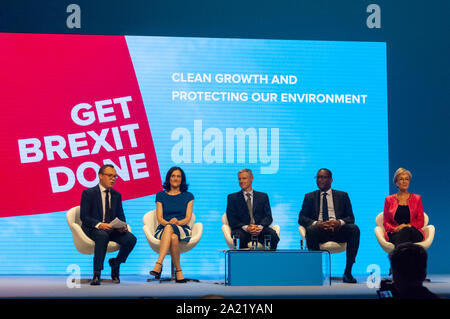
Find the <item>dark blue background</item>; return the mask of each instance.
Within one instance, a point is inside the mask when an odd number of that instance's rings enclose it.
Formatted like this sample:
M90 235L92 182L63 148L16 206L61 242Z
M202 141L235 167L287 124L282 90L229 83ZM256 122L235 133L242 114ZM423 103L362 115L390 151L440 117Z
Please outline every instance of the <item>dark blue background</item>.
M142 1L83 0L24 1L4 0L0 3L0 32L103 34L246 38L356 41L383 41L387 43L388 80L389 160L391 180L397 167L404 167L412 171L413 176L410 191L422 195L425 211L430 215L430 223L436 226L436 235L433 244L429 250L429 273L450 273L450 257L448 245L450 241L450 185L450 18L450 0L375 0L367 1L345 0L276 0L239 0L216 1L174 0ZM66 8L71 2L81 6L81 29L68 29L66 25ZM366 27L367 6L374 3L381 7L381 29L370 29ZM360 180L361 188L370 183L371 171L361 172ZM396 187L391 183L389 192L396 193ZM381 210L384 199L380 198Z

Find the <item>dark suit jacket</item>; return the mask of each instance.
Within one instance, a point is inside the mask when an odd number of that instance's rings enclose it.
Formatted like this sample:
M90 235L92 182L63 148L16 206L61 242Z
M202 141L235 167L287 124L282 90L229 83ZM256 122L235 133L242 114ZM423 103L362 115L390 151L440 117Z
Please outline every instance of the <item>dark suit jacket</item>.
M299 215L298 223L305 228L311 225L314 221L318 221L320 206L320 190L319 190L306 194L303 201L302 208ZM335 211L336 219L341 219L347 224L353 224L355 220L354 217L350 200L348 194L345 192L334 190L332 190L333 202Z
M80 210L80 216L83 226L89 228L94 228L97 224L102 222L103 218L103 211L101 195L100 189L98 185L92 188L84 190L81 197ZM126 222L125 216L123 211L121 194L115 190L111 188L111 220L117 217L122 221Z
M250 224L250 217L244 195L242 191L241 191L227 195L227 210L226 212L229 224L231 229L241 228L242 226ZM253 215L256 225L261 225L267 227L273 222L271 211L268 195L262 192L253 191Z

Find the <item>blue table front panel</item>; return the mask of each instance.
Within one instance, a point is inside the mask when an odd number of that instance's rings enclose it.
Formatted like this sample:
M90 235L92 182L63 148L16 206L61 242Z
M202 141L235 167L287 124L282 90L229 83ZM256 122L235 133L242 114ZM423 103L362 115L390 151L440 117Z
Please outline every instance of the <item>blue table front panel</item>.
M322 252L299 251L273 251L231 250L226 252L227 271L226 278L227 285L234 286L300 286L323 285L324 280L323 267L323 259Z

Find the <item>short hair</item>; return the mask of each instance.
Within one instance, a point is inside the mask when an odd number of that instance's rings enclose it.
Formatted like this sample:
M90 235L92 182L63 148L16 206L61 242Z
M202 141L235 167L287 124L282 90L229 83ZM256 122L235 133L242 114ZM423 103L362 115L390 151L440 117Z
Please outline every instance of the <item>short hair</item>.
M106 168L109 168L107 167L115 169L113 165L111 164L106 164L102 166L101 166L99 170L98 174L102 174L103 175Z
M238 175L239 177L239 174L244 173L248 173L250 177L254 177L253 176L251 169L245 168L240 170L239 169Z
M399 175L403 174L405 173L409 175L410 180L412 179L412 175L410 171L406 169L400 167L400 168L397 169L394 175L393 181L396 186L398 179Z
M422 246L409 242L408 242L397 245L395 248L389 255L392 271L397 275L395 276L400 276L403 281L407 281L412 283L417 282L422 282L426 279L427 259L427 252Z
M331 170L330 170L326 168L322 168L318 170L316 175L322 170L326 171L329 175L330 178L332 178L332 174Z
M182 192L186 192L188 189L188 185L186 182L186 177L184 171L179 167L175 167L177 166L170 168L166 175L165 181L163 185L163 187L166 191L170 191L171 187L170 182L170 178L173 172L177 170L179 170L181 173L182 181L181 179L180 190Z

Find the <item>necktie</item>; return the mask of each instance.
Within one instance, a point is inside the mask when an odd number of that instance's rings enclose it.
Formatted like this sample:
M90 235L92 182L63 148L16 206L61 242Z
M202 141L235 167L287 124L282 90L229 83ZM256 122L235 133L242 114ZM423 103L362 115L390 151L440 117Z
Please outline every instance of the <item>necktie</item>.
M110 190L108 189L106 190L105 191L106 195L105 200L105 222L108 223L111 221L110 203L110 198L109 194Z
M323 196L322 213L322 217L323 221L327 221L329 218L328 213L327 196L326 198L327 194L328 193L324 193Z
M253 224L255 223L253 215L253 212L251 199L251 195L250 193L246 193L247 199L246 201L249 212L250 218L250 223Z

